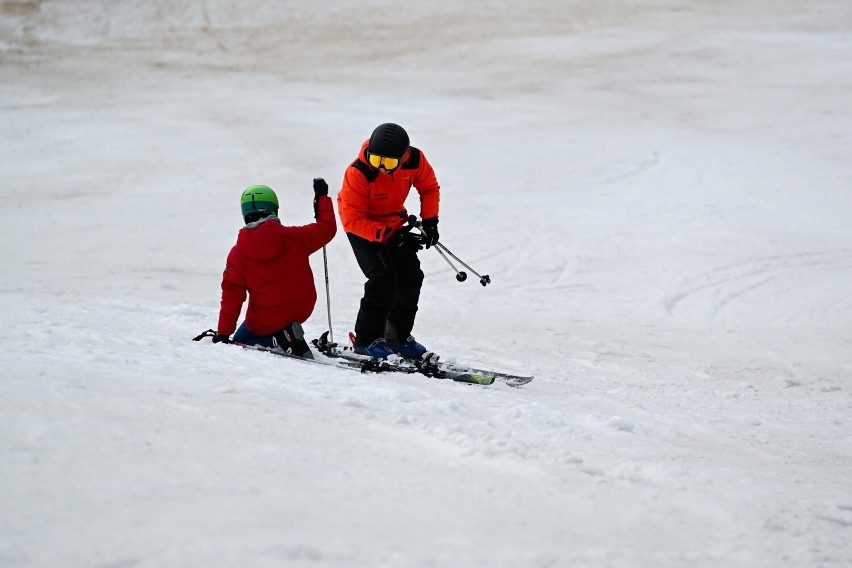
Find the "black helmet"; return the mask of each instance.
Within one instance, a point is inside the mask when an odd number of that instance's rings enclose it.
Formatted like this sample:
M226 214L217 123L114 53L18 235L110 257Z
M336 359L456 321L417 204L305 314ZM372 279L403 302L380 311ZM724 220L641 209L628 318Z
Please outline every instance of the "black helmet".
M378 126L371 135L368 150L372 154L388 157L401 158L409 148L409 138L405 130L399 125L392 123L386 123Z

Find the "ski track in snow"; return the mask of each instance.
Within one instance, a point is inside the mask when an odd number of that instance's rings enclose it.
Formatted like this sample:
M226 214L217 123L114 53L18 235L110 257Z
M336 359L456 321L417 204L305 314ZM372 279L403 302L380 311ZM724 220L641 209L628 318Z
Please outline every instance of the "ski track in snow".
M804 279L825 280L835 274L847 274L852 268L852 254L848 251L816 251L807 253L759 258L751 258L743 262L715 268L705 273L691 277L683 286L683 290L673 294L665 299L666 310L673 315L690 310L685 305L691 303L699 304L709 311L711 317L715 317L733 302L740 300L746 295L777 280ZM845 293L833 303L827 302L835 307L845 302ZM702 302L701 296L712 298Z

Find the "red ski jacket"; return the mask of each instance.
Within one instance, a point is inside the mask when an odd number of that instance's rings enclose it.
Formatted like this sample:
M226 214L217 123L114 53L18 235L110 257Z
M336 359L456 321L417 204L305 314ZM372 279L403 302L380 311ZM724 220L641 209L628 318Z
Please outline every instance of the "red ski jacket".
M277 217L270 217L248 225L240 230L236 244L229 253L221 285L222 291L221 306L217 330L220 334L231 335L236 329L238 319L247 294L249 298L245 321L249 330L256 335L267 335L275 333L294 321L302 323L312 314L317 298L314 278L309 262L309 255L326 245L335 235L337 226L331 199L325 195L318 200L318 217L316 222L303 226L283 226Z
M402 158L400 166L391 173L382 173L368 163L367 150L369 139L362 146L359 156L346 170L342 187L337 199L339 213L344 230L370 241L387 242L391 235L408 221L404 205L412 185L420 195L422 218L438 217L440 188L433 170L425 156L419 149L411 147Z

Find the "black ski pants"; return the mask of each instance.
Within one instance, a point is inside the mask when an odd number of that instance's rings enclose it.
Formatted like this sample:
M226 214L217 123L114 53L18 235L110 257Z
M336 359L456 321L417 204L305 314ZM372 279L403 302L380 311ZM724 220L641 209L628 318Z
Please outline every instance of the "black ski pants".
M404 340L410 335L413 328L424 275L420 267L420 262L416 252L404 246L392 246L367 240L348 232L347 235L360 268L367 279L355 326L356 342L357 346L368 346L379 337L383 337L389 341Z

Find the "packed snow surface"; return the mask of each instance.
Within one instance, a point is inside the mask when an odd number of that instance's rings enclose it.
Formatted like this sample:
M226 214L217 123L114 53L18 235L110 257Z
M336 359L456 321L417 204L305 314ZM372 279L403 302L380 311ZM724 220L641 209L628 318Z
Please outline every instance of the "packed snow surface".
M388 0L175 2L7 0L0 3L0 315L0 567L471 567L852 566L852 3L847 0L615 0L435 1L402 4ZM415 336L446 358L537 376L524 388L472 386L408 375L362 375L189 339L216 324L221 270L241 224L238 196L246 186L263 182L278 190L285 224L311 222L312 177L326 177L335 196L345 169L375 125L401 123L432 162L442 186L441 242L493 282L484 288L472 277L462 284L434 250L420 253L426 277ZM342 341L352 327L364 282L342 230L327 248L333 336ZM312 259L320 300L305 330L314 337L328 329L322 254Z

